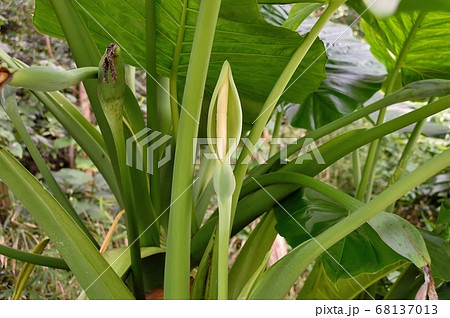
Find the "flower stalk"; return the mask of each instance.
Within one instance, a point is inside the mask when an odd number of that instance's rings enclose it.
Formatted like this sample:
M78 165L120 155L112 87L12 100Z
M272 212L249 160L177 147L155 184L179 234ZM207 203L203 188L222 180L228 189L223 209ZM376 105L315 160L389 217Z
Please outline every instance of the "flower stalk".
M211 141L209 144L213 153L215 154L217 158L213 180L213 186L217 195L219 210L218 237L217 238L218 258L217 262L218 270L218 299L227 299L228 295L228 249L231 226L231 219L232 199L236 186L236 182L231 165L231 155L235 150L240 139L242 127L242 111L239 96L233 78L229 63L226 60L221 71L217 85L213 94L210 106L208 120L208 137L210 141L216 140L216 147Z

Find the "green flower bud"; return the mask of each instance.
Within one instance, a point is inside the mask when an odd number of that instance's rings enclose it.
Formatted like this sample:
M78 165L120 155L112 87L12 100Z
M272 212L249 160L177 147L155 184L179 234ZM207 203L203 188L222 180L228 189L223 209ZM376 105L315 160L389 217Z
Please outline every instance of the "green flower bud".
M242 128L242 112L241 105L237 89L233 79L230 64L226 60L222 68L216 87L213 93L209 110L207 130L208 139L218 139L215 145L211 142L209 143L212 150L222 162L228 156L230 156L230 150L233 151L240 139Z
M0 67L0 89L7 84L12 86L21 87L32 90L39 91L58 91L72 86L84 80L97 78L98 72L98 67L87 67L66 71L56 69L51 67L39 66L32 66L21 69L9 69L5 67Z
M230 164L217 162L214 172L213 181L213 185L219 201L224 201L231 198L234 192L236 187L236 183L232 168ZM219 203L220 208L220 202Z

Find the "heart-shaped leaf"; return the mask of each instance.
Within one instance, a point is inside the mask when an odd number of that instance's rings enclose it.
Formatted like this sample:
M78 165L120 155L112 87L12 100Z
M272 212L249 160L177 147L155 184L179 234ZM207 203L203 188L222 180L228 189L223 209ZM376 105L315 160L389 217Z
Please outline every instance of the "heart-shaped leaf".
M375 59L370 51L370 47L353 36L352 30L345 25L334 23L328 23L321 33L320 38L328 47L327 52L329 59L326 65L327 79L321 83L319 89L307 97L301 105L292 105L287 112L293 126L310 130L316 129L349 113L360 107L379 90L386 74L384 67ZM316 20L310 17L300 26L300 30L308 30Z
M301 36L292 31L269 24L260 15L257 0L223 0L220 11L210 63L206 90L212 93L224 61L228 60L233 67L234 78L240 94L246 96L252 103L243 103L244 119L250 123L256 118L265 99L294 52L303 40ZM74 4L91 33L101 52L109 43L114 42L123 47L126 62L138 66L145 65L145 2L138 0L77 0ZM199 6L199 0L182 1L176 0L156 0L157 40L157 54L158 74L168 77L174 61L175 51L180 48L179 67L178 71L180 88L184 85ZM305 72L281 97L282 101L301 103L309 94L317 89L321 81L325 79L324 66L327 58L321 41L317 39L292 78L296 79ZM36 0L36 8L34 22L37 28L43 33L62 38L63 33L53 12L49 0ZM188 6L185 22L181 20L184 1ZM177 42L178 32L184 32L183 42ZM184 22L186 27L180 29Z
M320 38L327 46L328 61L326 65L326 71L327 79L321 83L319 89L307 97L301 105L288 105L287 116L294 127L311 129L316 129L353 111L362 105L379 90L386 76L386 69L375 59L370 51L370 47L353 36L352 30L346 25L329 22L320 34ZM309 17L312 11L323 5L323 3L298 3L290 11L287 18L285 6L277 5L271 6L267 5L262 8L272 8L263 11L264 17L272 23L294 30L300 25L298 32L302 34L307 33L318 19Z
M403 83L405 84L422 79L437 78L450 79L450 48L448 44L450 40L450 34L448 30L450 26L450 12L439 11L423 12L400 12L387 19L379 19L367 11L363 16L362 26L365 33L365 39L371 46L371 50L375 57L387 67L388 71L392 71L398 58L403 53L404 57L401 68ZM357 1L350 1L353 8L361 14L366 8Z

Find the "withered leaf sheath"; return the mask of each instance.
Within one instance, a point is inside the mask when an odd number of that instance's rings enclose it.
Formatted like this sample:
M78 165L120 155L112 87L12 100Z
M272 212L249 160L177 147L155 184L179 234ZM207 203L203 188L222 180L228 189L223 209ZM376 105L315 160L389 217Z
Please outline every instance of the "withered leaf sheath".
M98 78L98 93L101 104L106 117L112 129L117 129L122 126L123 103L126 86L125 79L125 67L120 48L116 44L112 43L107 48L100 62L98 70L99 71Z

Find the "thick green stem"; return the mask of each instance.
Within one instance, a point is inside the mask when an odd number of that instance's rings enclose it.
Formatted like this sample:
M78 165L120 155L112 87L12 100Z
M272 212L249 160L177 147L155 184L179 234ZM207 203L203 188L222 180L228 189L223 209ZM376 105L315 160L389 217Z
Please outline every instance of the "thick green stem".
M173 135L176 140L178 134L179 118L178 102L177 97L178 93L177 92L177 76L171 73L170 82L170 93L171 97L170 104L171 114L173 129Z
M369 193L368 188L372 188L369 184L373 183L374 173L375 175L376 159L377 161L379 150L380 152L379 140L375 140L372 144L371 142L369 149L360 183L357 190L356 197L359 200L363 200L366 193ZM380 109L380 111L376 125L377 126L381 125L385 119L386 108Z
M218 242L218 297L219 300L224 300L228 299L228 251L230 232L230 225L231 197L230 198L226 198L219 203L219 213L218 236L217 238Z
M146 80L147 110L147 127L155 131L161 131L158 119L158 112L159 114L157 95L158 86L157 79L157 63L156 59L157 55L156 36L156 0L146 0L146 69L147 73ZM154 155L154 159L151 163L153 172L150 176L150 190L151 200L158 216L161 210L160 175L158 166L159 152L157 148Z
M344 219L317 236L314 240L310 240L299 246L279 261L261 276L250 296L251 299L282 299L286 293L304 269L327 249L359 227L376 215L384 210L388 206L413 188L422 183L449 166L450 162L450 149L446 151L430 160L410 174L404 177L383 192L370 202L359 208Z
M389 181L388 185L392 184L402 177L406 169L407 164L413 153L416 145L422 132L424 126L427 120L421 120L416 124L410 137L407 144L404 149L402 155L393 175ZM393 212L395 203L388 207L387 212Z
M146 0L146 21L146 69L147 73L146 80L147 108L147 126L158 131L157 108L157 84L156 80L157 72L157 66L156 55L157 51L156 44L156 0Z
M360 206L354 203L358 201L350 196L338 190L333 187L310 176L291 172L274 172L255 178L251 178L251 180L242 190L242 195L245 196L263 187L275 184L282 184L286 183L291 184L295 184L303 187L307 187L325 195L346 207L357 208Z
M284 115L284 110L280 110L282 111L277 111L275 120L274 127L272 135L272 139L278 138L279 136L281 126L283 117ZM274 144L271 144L269 153L269 157L272 157L278 150L278 145L273 143Z
M322 165L322 167L328 166L345 155L350 153L356 149L374 140L378 139L402 128L424 119L448 108L450 104L450 96L446 96L433 103L429 104L383 124L364 131L360 131L357 135L353 136L352 142L339 143L339 149L335 149L336 145L332 140L318 148L322 152L327 152L326 165ZM306 171L303 169L311 169L308 167L314 167L314 169L320 169L321 165L314 161L303 162L301 165L297 165L295 160L289 163L279 170L286 171Z
M178 98L178 94L177 85L179 65L181 55L182 47L185 31L186 15L187 17L188 0L184 0L182 13L179 27L175 49L170 72L170 92L171 98L170 103L172 118L173 130L173 134L177 139L179 121Z
M359 149L356 149L352 154L353 173L354 178L354 182L356 186L360 183L361 177L361 166L360 162Z
M363 174L357 192L356 199L362 200L366 193L366 198L370 198L371 193L373 186L376 162L377 162L380 150L379 140L375 140L370 146L365 166L364 167ZM386 97L392 94L399 74L410 47L417 32L427 12L421 12L418 16L415 23L410 32L404 44L396 61L394 68L391 73L386 88ZM386 111L386 107L380 110L376 125L380 125L384 122Z
M125 68L125 76L127 85L135 96L136 96L136 84L135 86L136 80L135 78L136 74L136 67L130 65L126 65Z
M190 243L192 212L192 189L194 168L193 157L194 150L193 143L198 133L198 125L207 73L221 0L201 1L188 70L183 101L183 108L181 112L175 157L172 192L172 205L170 210L166 258L164 299L190 299Z
M158 98L158 114L159 128L161 133L167 135L171 135L172 131L171 127L172 123L170 104L171 96L167 93L170 89L170 79L167 77L157 76L157 80L160 85L157 90Z
M254 123L248 138L250 142L254 145L261 135L279 99L283 93L296 70L326 24L330 19L334 13L347 0L338 0L331 3L313 27L297 50L293 55L275 84L262 108L260 114ZM248 164L243 163L245 159L252 155L254 149L249 149L253 147L244 147L238 159L234 173L236 177L236 189L233 196L232 219L233 220L243 181L248 167Z
M377 167L376 162L374 162L371 167L371 169L369 173L369 178L367 184L366 193L365 191L364 201L362 197L361 199L365 202L366 202L370 201L372 194L374 184L376 168ZM378 159L381 149L381 144L379 141L382 139L378 140L374 142L377 147L374 152L373 162L374 161Z
M125 154L126 152L124 134L123 128L118 129L113 129L113 135L116 145L117 153L121 155L118 159L119 165L119 173L122 187L122 191L125 201L127 232L131 257L131 264L133 279L133 286L136 299L145 299L143 280L143 275L141 257L139 232L137 222L137 216L138 212L136 203L134 199L133 187L129 168L126 164ZM123 127L122 124L118 127Z

